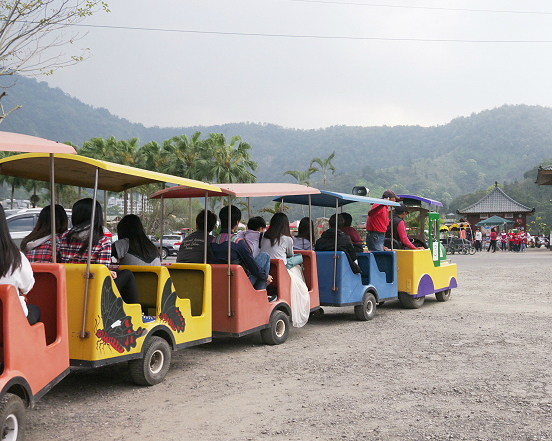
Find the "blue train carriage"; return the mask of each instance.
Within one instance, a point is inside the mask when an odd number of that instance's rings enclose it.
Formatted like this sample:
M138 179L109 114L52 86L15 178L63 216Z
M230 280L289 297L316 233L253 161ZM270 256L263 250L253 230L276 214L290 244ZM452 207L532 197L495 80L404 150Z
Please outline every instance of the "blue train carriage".
M183 266L178 274L172 274L167 268L160 266L120 266L133 272L139 290L139 304L127 304L123 300L106 265L93 264L65 264L67 299L67 318L70 365L77 367L97 367L128 361L131 378L139 385L155 385L163 380L170 366L172 351L208 342L212 340L211 311L211 268L207 265ZM0 160L0 170L2 174L93 189L93 201L97 200L97 190L118 192L141 185L166 182L192 188L201 192L219 192L218 188L202 182L135 168L76 155L60 154L53 155L53 162L47 154L35 153L8 157ZM142 317L142 307L147 308L154 321L144 323Z
M415 233L414 238L428 245L428 249L416 251L408 250L396 250L399 301L404 308L411 309L416 309L422 306L427 295L435 294L438 301L446 301L450 299L452 289L457 287L457 265L452 263L447 259L445 251L439 239L440 226L438 213L434 212L435 208L442 205L440 202L426 198L410 195L398 195L411 212L419 211L420 215L420 229ZM426 218L428 222L428 237L426 238L424 228Z
M357 253L357 262L361 269L361 273L357 275L353 272L344 252L343 251L316 251L320 305L338 307L354 306L355 315L358 320L365 321L370 320L376 315L376 305L385 301L397 299L397 286L396 255L391 251ZM310 195L310 203L314 206L335 208L337 213L341 212L344 205L357 202L395 206L399 203L381 199L322 190L320 194ZM309 198L304 196L282 196L274 199L276 200L305 205L309 204Z

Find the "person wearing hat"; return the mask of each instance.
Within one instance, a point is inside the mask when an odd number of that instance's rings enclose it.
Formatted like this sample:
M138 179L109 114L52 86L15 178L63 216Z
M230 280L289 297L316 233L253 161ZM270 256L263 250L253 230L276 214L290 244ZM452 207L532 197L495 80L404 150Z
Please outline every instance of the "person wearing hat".
M390 223L387 205L374 204L369 211L366 226L367 234L366 241L369 251L384 251L384 246L385 234ZM382 199L387 199L396 202L400 200L392 190L385 190L382 196Z
M386 233L386 237L389 238L391 237L391 226L393 229L393 238L401 245L403 249L422 250L425 248L423 247L416 247L410 240L407 235L406 230L406 225L404 221L405 216L409 213L408 209L405 205L401 203L400 206L395 208L394 213L393 222L388 228Z

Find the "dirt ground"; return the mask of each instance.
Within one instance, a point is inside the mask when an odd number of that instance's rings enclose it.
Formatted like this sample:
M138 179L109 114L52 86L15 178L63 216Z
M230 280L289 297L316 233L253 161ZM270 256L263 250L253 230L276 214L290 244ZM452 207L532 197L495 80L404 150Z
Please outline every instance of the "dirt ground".
M132 439L195 440L552 440L552 289L550 283L552 252L542 249L522 253L481 253L474 256L451 256L459 271L459 285L448 302L440 303L431 295L420 310L403 310L396 300L381 306L372 322L356 322L352 308L326 308L325 317L311 320L303 329L293 329L285 345L265 347L258 334L236 339L226 339L174 353L171 369L162 384L148 388L135 386L130 381L125 364L72 373L41 400L30 414L26 440L128 440Z

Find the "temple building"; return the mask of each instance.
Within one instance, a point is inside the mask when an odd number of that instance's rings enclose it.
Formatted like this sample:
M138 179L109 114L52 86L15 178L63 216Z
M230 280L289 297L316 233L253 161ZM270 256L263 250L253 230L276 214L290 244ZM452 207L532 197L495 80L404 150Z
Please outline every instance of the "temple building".
M498 183L495 182L495 187L479 201L463 209L457 210L457 213L463 216L467 222L469 222L473 230L478 222L495 215L506 219L512 223L507 228L521 228L526 229L526 217L534 212L536 208L529 208L514 200L498 187Z

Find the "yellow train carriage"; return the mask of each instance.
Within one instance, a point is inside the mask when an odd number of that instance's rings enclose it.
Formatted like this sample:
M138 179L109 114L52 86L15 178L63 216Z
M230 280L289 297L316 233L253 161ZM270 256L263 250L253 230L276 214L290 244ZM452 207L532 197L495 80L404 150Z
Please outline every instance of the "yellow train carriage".
M131 359L131 373L135 381L148 384L153 379L141 378L139 366L154 362L145 352L144 348L150 346L147 342L155 337L160 347L157 357L167 357L165 347L174 350L211 341L211 268L207 265L181 265L172 272L181 290L177 291L167 267L143 266L121 266L121 269L129 269L134 273L139 293L139 304L128 304L123 301L107 268L103 265L91 265L88 292L85 300L85 282L86 264L66 264L67 284L72 289L68 299L69 352L72 365L95 367ZM142 323L141 306L145 306L156 318L154 322ZM84 328L82 317L85 310ZM134 370L132 364L137 366Z

